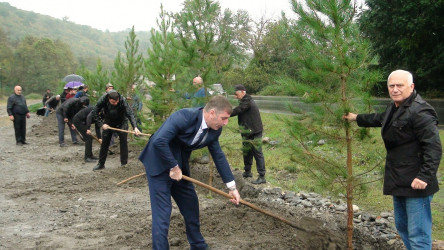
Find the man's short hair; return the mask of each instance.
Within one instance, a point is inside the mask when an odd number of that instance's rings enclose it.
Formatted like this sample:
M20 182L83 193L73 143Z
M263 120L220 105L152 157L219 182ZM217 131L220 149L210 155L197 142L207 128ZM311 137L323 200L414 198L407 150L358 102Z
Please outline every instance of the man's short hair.
M212 109L215 109L216 113L219 113L223 111L228 112L226 113L231 114L232 112L232 106L228 99L223 96L213 96L206 105L204 109L207 113L208 112Z
M110 91L108 94L108 98L111 99L115 100L119 100L119 95L117 91Z
M113 87L114 87L111 83L107 83L105 86L106 88Z
M80 103L83 105L88 106L90 101L88 97L87 96L84 96L80 97Z
M235 91L240 91L238 90L242 91L246 91L246 89L242 84L238 84L236 85L235 86Z

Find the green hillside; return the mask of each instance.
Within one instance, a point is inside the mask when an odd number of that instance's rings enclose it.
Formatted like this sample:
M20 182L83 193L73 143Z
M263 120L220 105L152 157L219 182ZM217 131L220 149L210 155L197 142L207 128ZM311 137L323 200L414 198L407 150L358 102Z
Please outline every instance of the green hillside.
M89 26L76 24L67 20L62 20L28 11L18 9L5 2L0 2L0 28L5 31L10 41L13 43L27 36L42 37L53 39L58 39L68 44L79 63L83 63L89 68L95 68L97 60L100 56L103 64L106 68L111 67L118 51L125 51L124 44L130 30L118 32L104 32ZM138 38L140 42L140 50L145 54L149 44L150 32L136 32Z

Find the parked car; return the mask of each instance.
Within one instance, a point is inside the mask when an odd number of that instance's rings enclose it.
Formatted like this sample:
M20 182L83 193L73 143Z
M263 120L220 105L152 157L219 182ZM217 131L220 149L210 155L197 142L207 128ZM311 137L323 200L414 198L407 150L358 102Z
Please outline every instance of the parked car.
M223 88L223 86L219 83L215 83L217 84L212 84L208 89L208 93L211 95L222 95L226 97L227 95L227 94Z

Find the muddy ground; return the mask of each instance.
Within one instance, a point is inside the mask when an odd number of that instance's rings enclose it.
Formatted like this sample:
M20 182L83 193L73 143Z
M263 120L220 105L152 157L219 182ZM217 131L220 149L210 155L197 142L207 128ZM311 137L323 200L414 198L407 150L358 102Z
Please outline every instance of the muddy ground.
M115 185L120 181L134 175L144 172L143 166L137 159L140 149L130 144L129 162L127 166L121 168L118 153L108 156L105 170L93 172L94 163L83 163L83 145L72 145L68 131L65 132L65 141L69 147L60 148L58 143L55 113L47 118L34 115L28 121L27 141L30 145L16 146L12 124L7 117L4 105L0 107L0 249L151 249L151 214L146 177L140 177L120 186ZM212 249L345 249L344 215L340 219L328 214L319 218L312 218L303 210L299 210L295 207L273 205L263 199L254 199L255 187L242 181L241 172L235 171L242 198L298 224L301 229L294 228L245 206L234 206L224 198L214 194L212 199L207 198L208 191L197 187L200 203L202 232ZM183 220L177 208L174 206L169 234L171 249L188 249ZM360 232L355 232L355 249L392 249L396 248ZM198 164L192 168L192 177L207 183L208 175L208 166ZM215 175L215 187L225 190L221 180ZM98 156L99 145L94 142L94 154ZM119 153L118 146L110 149Z

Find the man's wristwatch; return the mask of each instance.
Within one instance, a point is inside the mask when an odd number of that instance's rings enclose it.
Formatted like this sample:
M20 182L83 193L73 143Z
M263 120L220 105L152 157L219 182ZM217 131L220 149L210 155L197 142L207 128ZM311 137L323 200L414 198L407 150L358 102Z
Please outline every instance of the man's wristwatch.
M227 188L230 190L228 191L232 191L236 190L236 185L232 185L234 186Z

